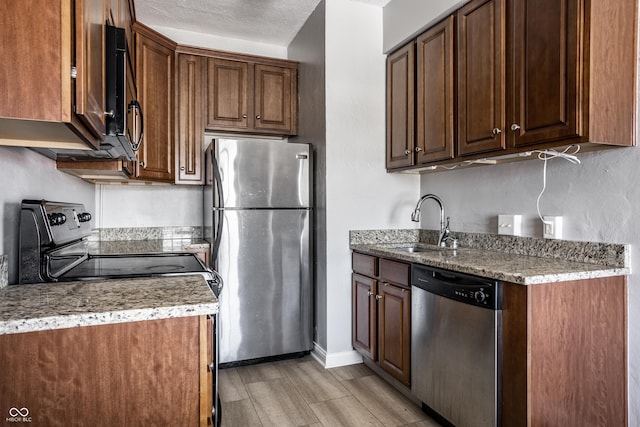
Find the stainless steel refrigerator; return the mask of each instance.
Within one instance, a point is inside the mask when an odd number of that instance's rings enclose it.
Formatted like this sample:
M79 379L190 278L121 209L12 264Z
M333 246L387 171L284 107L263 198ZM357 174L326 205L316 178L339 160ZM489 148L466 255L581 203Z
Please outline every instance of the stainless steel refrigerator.
M205 233L212 245L212 265L225 281L219 297L220 306L219 363L226 364L308 351L312 349L312 278L311 245L312 215L311 192L312 154L309 145L275 140L243 139L213 139L207 150L207 177L204 191Z

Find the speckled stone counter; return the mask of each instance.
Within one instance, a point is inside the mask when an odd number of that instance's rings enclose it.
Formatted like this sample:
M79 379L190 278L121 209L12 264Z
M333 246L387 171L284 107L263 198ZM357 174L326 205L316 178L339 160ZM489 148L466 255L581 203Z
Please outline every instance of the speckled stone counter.
M452 233L459 241L459 247L455 249L441 249L434 245L437 240L437 232L432 230L359 230L350 232L350 249L372 255L397 259L519 284L526 285L625 275L630 274L630 247L626 245L527 238L512 236L475 233ZM401 248L413 245L423 246L427 251L410 253Z
M8 285L8 257L5 255L0 255L0 290Z
M218 312L218 301L208 285L201 275L177 276L133 279L51 283L9 286L0 290L0 335L36 331L170 318L214 314Z

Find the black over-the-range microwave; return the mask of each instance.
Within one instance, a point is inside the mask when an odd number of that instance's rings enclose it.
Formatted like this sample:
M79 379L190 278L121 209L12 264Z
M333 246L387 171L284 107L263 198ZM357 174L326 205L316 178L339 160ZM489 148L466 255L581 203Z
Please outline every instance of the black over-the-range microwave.
M129 158L136 157L133 153L139 147L143 133L143 117L140 105L136 100L131 100L128 105L126 97L127 79L127 45L125 29L107 25L105 29L105 84L106 132L105 144L122 145ZM127 127L127 119L129 115L133 121L133 135L129 134Z

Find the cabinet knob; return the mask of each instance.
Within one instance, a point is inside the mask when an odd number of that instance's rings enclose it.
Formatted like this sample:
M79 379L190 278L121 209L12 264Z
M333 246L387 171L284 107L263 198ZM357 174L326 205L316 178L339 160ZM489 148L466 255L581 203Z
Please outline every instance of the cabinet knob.
M181 166L180 169L182 171L186 170L185 169L185 166Z
M247 114L243 114L242 117L243 118L247 118Z
M368 296L370 297L374 295L372 291L368 291Z
M104 116L108 118L113 118L115 117L115 113L114 110L104 111Z
M139 161L139 165L142 167L145 167L145 163L146 162L142 161L140 163Z
M259 120L261 119L261 116L260 115L256 115L256 119Z
M376 300L378 300L382 299L382 296L380 295L376 295Z
M502 133L502 130L499 128L494 128L491 132L491 136L495 138L496 137Z
M521 129L520 125L514 123L514 124L511 125L511 130L515 132Z
M406 151L405 149L405 155L407 155L407 156L411 154L411 150L407 149Z
M422 148L420 147L415 147L415 152L419 153L420 152L422 151Z

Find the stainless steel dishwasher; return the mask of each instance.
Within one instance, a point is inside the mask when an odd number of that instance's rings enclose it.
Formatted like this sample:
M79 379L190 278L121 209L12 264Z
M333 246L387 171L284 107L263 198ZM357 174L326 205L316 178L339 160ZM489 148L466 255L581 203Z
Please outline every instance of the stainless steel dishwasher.
M500 346L502 295L502 282L420 265L412 265L412 365L412 392L422 401L424 410L445 425L481 427L500 425Z

